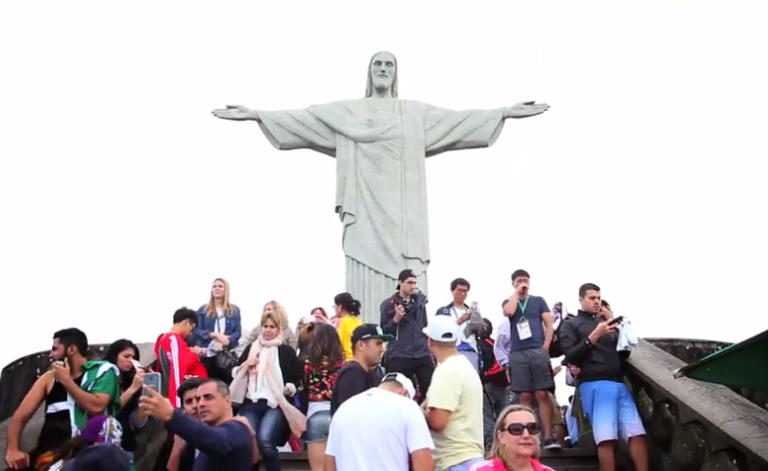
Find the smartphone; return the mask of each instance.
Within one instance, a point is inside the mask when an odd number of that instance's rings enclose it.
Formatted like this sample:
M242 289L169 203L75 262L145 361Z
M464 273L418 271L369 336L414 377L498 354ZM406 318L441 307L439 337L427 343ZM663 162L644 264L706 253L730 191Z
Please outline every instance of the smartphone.
M609 321L608 325L614 325L621 322L623 320L623 316L619 316L614 318L610 321Z
M161 384L161 374L157 372L149 372L144 374L143 381L143 385L150 387L162 395ZM149 395L146 391L142 390L142 395Z
M477 311L478 309L478 302L476 301L472 301L471 304L471 310L473 311Z

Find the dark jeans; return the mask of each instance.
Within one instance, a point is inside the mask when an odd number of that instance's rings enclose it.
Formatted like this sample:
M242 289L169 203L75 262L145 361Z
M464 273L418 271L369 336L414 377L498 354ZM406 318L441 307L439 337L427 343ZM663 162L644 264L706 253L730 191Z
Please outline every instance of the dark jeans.
M489 451L493 442L495 433L495 423L504 408L508 405L509 395L508 387L495 383L487 383L483 385L483 413L485 450Z
M431 356L417 358L389 358L386 366L387 372L398 372L403 374L417 384L419 392L420 402L424 400L430 385L435 366Z
M265 400L260 400L255 403L247 400L240 406L239 414L247 419L256 434L256 438L262 461L266 471L281 471L278 447L283 445L288 439L290 432L289 424L280 407L270 408Z

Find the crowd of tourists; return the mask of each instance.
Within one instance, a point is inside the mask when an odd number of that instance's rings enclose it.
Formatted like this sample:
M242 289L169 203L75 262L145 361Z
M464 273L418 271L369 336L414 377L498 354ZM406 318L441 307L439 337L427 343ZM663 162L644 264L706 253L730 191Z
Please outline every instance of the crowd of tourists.
M9 469L50 470L281 470L281 450L306 451L312 471L403 470L425 471L548 470L539 460L540 451L573 446L580 438L576 407L590 423L602 470L616 469L616 441L626 440L637 471L648 470L645 432L631 393L623 381L624 363L634 344L627 321L614 315L598 286L587 282L578 289L580 310L572 316L557 302L551 311L543 298L529 293L530 275L522 269L512 273L512 294L500 306L505 318L496 326L481 314L476 303L466 303L471 284L461 277L450 282L451 301L428 316L427 297L418 289L416 273L403 269L392 296L381 301L379 324L362 323L360 303L349 292L336 295L333 315L318 306L292 327L285 310L277 301L266 302L256 328L244 332L240 309L230 301L230 287L224 279L213 280L209 301L196 311L184 307L174 312L170 329L156 338L153 363L142 363L138 346L124 338L111 343L103 359L89 361L88 336L77 327L54 332L50 369L38 378L10 420L6 460ZM44 406L44 421L35 448L21 450L21 434L39 407ZM555 396L555 376L562 373L576 391L561 408ZM553 368L553 358L563 359Z

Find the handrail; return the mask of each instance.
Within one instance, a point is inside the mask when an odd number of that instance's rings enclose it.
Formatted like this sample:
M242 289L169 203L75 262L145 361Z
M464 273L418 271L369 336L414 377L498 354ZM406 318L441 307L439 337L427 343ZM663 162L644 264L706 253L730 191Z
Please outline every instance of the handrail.
M675 379L672 372L685 365L683 361L642 339L629 358L627 375L649 436L651 448L652 469L678 469L710 469L705 467L725 464L738 466L739 470L764 470L768 468L768 413L727 387L686 378Z

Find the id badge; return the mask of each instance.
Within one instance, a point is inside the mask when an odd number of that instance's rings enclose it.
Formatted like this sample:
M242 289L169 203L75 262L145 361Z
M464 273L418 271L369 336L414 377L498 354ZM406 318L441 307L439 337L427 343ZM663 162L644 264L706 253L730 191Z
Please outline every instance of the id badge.
M530 325L527 319L524 319L516 324L518 335L520 340L525 340L532 337L531 328L530 330Z

